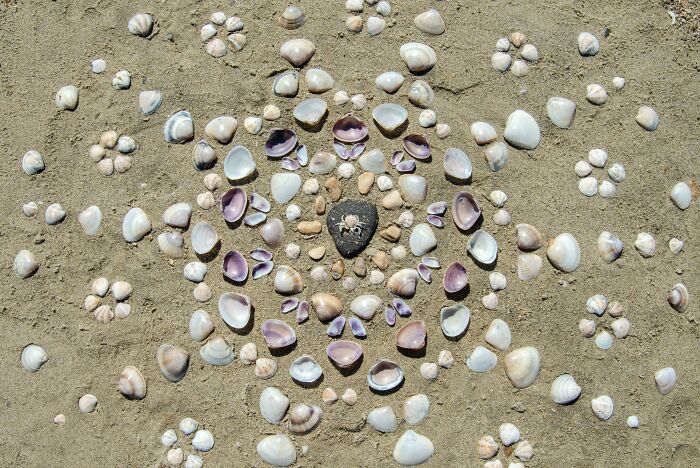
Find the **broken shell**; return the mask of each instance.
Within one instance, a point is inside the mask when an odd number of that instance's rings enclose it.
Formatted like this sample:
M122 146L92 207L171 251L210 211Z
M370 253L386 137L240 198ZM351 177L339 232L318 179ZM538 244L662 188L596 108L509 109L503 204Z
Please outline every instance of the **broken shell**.
M539 372L540 366L540 354L536 348L530 346L517 349L506 355L504 361L506 373L514 387L519 388L525 388L531 385L535 380Z
M661 369L654 374L654 378L657 388L662 395L668 394L676 387L677 377L675 369L671 367L667 367L662 369Z
M481 208L477 200L472 195L467 192L462 191L457 193L453 199L452 208L452 216L455 223L459 229L466 231L468 230L477 222L481 215Z
M594 414L601 420L607 420L613 415L614 407L613 401L608 395L602 395L598 397L591 400L591 407Z
M203 222L199 222L192 228L191 237L191 244L195 252L199 255L206 255L212 252L219 243L219 238L214 228L209 223Z
M546 106L547 114L551 122L556 126L563 129L571 128L575 117L576 109L576 104L572 101L563 97L551 97L548 101Z
M252 309L250 298L243 294L227 292L220 295L218 302L218 310L220 315L226 324L234 329L241 330L246 328L250 321Z
M414 42L404 44L400 48L400 55L402 59L406 64L410 72L421 72L429 70L436 64L437 58L434 50L430 47L422 43Z
M600 44L598 40L592 33L587 32L583 32L578 35L577 42L580 55L585 56L594 56L599 52L600 48Z
M497 360L497 356L489 350L481 346L477 346L466 360L467 367L474 372L481 373L489 371L496 366Z
M654 109L648 106L641 106L635 118L636 122L643 128L648 131L653 131L657 128L659 123L659 119L658 115Z
M381 74L375 79L375 83L378 88L390 94L394 93L400 88L404 81L404 77L399 73L394 71L390 71Z
M591 104L598 105L602 105L606 103L609 97L603 86L599 84L591 84L587 86L587 91L586 98Z
M570 233L562 233L555 238L549 245L546 252L549 260L555 268L568 273L575 271L579 266L581 258L580 248L575 238Z
M33 373L37 372L49 359L48 355L44 349L40 346L35 344L29 344L22 350L20 358L22 366L27 370Z
M460 262L454 262L448 266L443 276L443 288L447 293L452 294L459 292L469 285L468 274L465 267Z
M285 434L276 434L264 438L257 444L256 449L258 454L264 462L277 467L284 467L292 465L296 461L297 455L293 442Z
M316 293L311 296L311 303L316 313L319 320L323 322L330 320L340 315L343 311L342 301L336 296L326 293Z
M294 66L299 67L303 66L307 62L308 62L315 52L315 45L307 39L298 38L296 39L291 39L282 44L280 51L280 55Z
M444 158L444 168L446 175L460 182L468 181L472 174L472 164L467 154L463 151L457 148L448 148L445 153Z
M408 350L419 350L424 348L426 343L426 331L425 322L421 320L417 320L406 323L398 331L395 340L397 347Z
M354 342L343 340L331 342L327 347L326 351L329 358L334 364L341 368L349 368L353 366L361 359L363 354L362 347L358 344Z
M411 430L407 430L398 440L394 448L393 455L396 462L405 466L412 466L421 464L430 458L434 452L434 447L432 442L425 436L418 434Z
M572 376L568 374L562 374L555 379L551 385L550 396L554 402L561 405L565 405L573 402L577 400L581 393L581 389L580 387Z
M496 240L488 232L481 230L476 230L467 243L467 252L479 263L486 265L490 265L495 262L498 254L498 246Z
M602 231L597 240L597 250L602 259L608 263L615 261L621 254L623 250L623 244L619 237L607 231Z
M132 366L126 366L120 375L118 383L118 389L120 393L128 399L134 400L140 400L144 398L147 390L145 378L137 368Z
M404 373L402 368L394 362L386 359L380 359L369 369L367 378L368 384L371 389L381 392L388 392L401 385L404 379Z
M149 36L151 34L153 26L153 19L152 15L145 13L137 13L130 18L127 25L128 29L130 33L138 36L145 37Z
M516 457L522 461L529 461L534 454L534 450L531 444L527 440L523 440L516 445L513 453Z
M495 142L486 147L484 153L485 159L491 171L496 172L503 168L506 164L508 160L508 155L507 146L502 142Z
M214 325L206 311L199 309L193 313L189 321L189 332L192 339L196 341L200 342L207 338L211 334L214 329Z
M387 282L387 287L389 292L398 296L406 298L412 298L415 294L418 278L418 272L414 269L407 268L398 271L391 276Z
M506 322L500 319L494 319L491 323L485 334L484 340L493 347L500 350L505 350L510 346L512 337L511 332Z
M64 110L68 110L72 111L77 107L79 99L79 89L72 85L67 85L59 89L56 94L54 100L55 104L59 109Z
M492 436L482 436L478 441L476 447L476 452L478 457L482 459L489 459L496 455L499 449L499 446L496 442Z
M184 143L192 139L194 134L194 129L191 115L187 110L182 110L168 117L163 128L164 139L169 143L174 143L179 144Z
M303 355L294 360L289 369L289 374L295 382L303 384L311 384L317 381L323 373L321 366L309 355Z
M688 306L689 300L689 293L687 288L683 283L678 283L672 288L667 297L667 301L672 308L679 312L684 312Z
M24 172L28 175L34 175L43 171L45 167L44 163L43 158L40 153L34 150L29 150L23 157L21 162L21 166Z
M508 143L517 148L533 150L539 145L541 139L541 135L539 127L533 116L523 110L517 110L512 113L508 118L503 136Z
M235 358L235 356L232 349L223 337L216 337L209 341L203 346L200 349L200 354L203 360L209 364L217 366L223 366L232 362Z
M305 15L301 9L297 6L293 5L288 5L279 17L277 21L278 24L285 29L292 30L300 28L305 22Z
M408 94L408 98L411 103L421 108L430 108L434 102L435 96L433 90L427 82L423 80L416 80L409 89Z
M189 353L183 349L169 344L163 344L157 349L156 357L159 369L162 375L168 380L172 382L179 382L185 376L189 362Z
M433 35L441 35L445 30L445 23L440 14L436 9L431 9L418 15L414 19L414 23L419 30L425 33Z
M441 309L439 319L441 328L445 336L453 339L457 339L465 333L469 324L470 318L470 312L468 308L460 303Z

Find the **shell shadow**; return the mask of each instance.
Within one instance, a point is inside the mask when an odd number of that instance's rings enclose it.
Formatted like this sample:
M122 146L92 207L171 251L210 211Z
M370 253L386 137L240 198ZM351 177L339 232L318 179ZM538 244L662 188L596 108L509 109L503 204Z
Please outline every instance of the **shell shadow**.
M293 343L285 347L279 348L268 348L271 355L276 357L280 357L290 353L290 352L295 350L297 348L298 342L299 341L294 341Z
M364 359L364 354L356 361L351 366L343 368L338 366L335 362L331 361L333 365L338 371L342 376L346 377L350 376L356 373L360 368Z
M452 293L445 292L447 298L451 300L456 302L460 302L466 299L466 298L469 294L470 290L470 286L468 283L467 286L461 290L456 292Z
M416 358L422 358L426 356L427 340L427 336L425 337L426 344L420 349L414 350L401 348L397 346L396 349L402 354L407 357Z
M402 379L402 380L399 384L394 387L390 389L384 390L378 390L371 387L369 387L371 392L378 395L388 395L394 393L398 391L403 387L405 383L405 379Z
M466 179L462 179L454 177L446 173L445 174L445 179L449 182L456 185L462 186L466 185L470 185L472 181L472 177L471 175Z
M297 380L292 377L292 379L295 383L303 388L316 388L320 386L323 382L325 378L324 374L320 374L322 375L316 380L312 382L304 382Z
M200 261L204 263L208 263L212 261L216 258L220 251L221 247L221 240L219 239L212 249L208 253L204 254L195 253L197 257Z
M224 219L226 224L229 229L234 230L239 227L243 224L244 216L241 216L238 220L234 222L230 222L230 221Z
M329 114L327 109L317 124L313 125L310 125L295 119L296 123L304 130L313 133L317 133L321 131L327 120Z
M483 214L480 214L478 219L475 222L469 229L465 230L461 229L458 225L457 228L462 234L469 235L473 234L476 231L480 229L483 224L484 221Z
M255 307L251 304L250 318L249 318L248 322L245 327L239 329L230 326L224 322L227 328L232 331L236 334L241 336L245 336L251 333L254 327Z
M391 139L395 139L405 132L409 125L408 118L406 121L398 127L392 131L388 131L377 125L376 126L379 130L381 134L387 138ZM376 125L376 120L375 123Z

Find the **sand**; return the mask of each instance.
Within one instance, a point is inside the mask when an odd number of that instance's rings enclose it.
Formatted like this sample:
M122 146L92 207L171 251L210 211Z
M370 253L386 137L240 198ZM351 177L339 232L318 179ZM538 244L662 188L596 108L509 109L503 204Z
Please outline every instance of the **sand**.
M690 466L700 458L697 302L679 314L666 305L666 292L677 282L684 282L693 295L700 290L697 204L682 212L669 201L668 192L677 181L699 178L698 44L687 30L672 26L661 1L396 2L386 30L377 37L346 32L343 2L298 2L309 18L303 29L291 33L275 25L282 2L117 2L78 2L5 2L0 6L1 90L5 118L0 130L0 148L5 156L0 209L5 277L0 285L2 341L0 460L4 466L159 466L165 455L159 436L188 415L215 434L216 446L204 456L205 466L263 466L254 448L263 436L287 430L264 421L258 413L258 396L267 385L278 386L295 402L304 401L324 406L323 424L309 435L292 437L297 448L309 447L299 466L393 466L393 444L409 426L404 422L395 434L379 434L365 423L366 414L376 406L391 405L399 415L406 396L427 393L432 405L427 420L411 428L433 440L436 452L425 466L481 466L473 447L481 435L497 435L499 424L512 421L536 449L529 466ZM329 125L349 109L331 103L335 90L366 94L370 104L356 115L371 123L371 108L382 102L400 102L410 110L410 131L426 132L436 155L432 164L419 164L419 173L429 178L428 202L451 198L459 188L444 179L441 161L446 147L465 149L474 164L474 178L467 187L484 205L483 228L494 234L501 248L496 268L510 280L496 311L484 310L480 298L488 292L488 274L465 255L466 238L451 225L439 231L436 254L444 265L459 259L470 271L470 290L463 302L473 311L468 333L456 343L444 339L436 317L446 300L439 280L421 285L410 303L415 317L427 321L429 337L425 357L409 358L393 347L394 330L377 317L367 327L364 362L357 372L344 377L325 359L326 327L314 318L296 328L299 346L277 358L280 370L272 380L260 381L239 361L221 369L204 364L186 326L197 305L181 269L195 254L171 262L158 251L154 236L163 231L162 211L174 202L194 200L205 189L191 162L191 144L169 145L162 139L162 125L169 114L185 107L193 114L198 139L207 120L219 115L259 115L270 101L282 108L282 119L264 127L294 127L311 150L330 149ZM270 356L259 332L260 321L279 316L280 297L273 292L271 276L234 288L218 274L220 258L211 262L207 279L215 299L202 306L215 320L216 330L238 350L247 342L256 342L261 356ZM307 67L323 67L337 80L333 91L321 96L329 102L329 118L321 133L308 133L294 126L291 110L307 93L290 100L271 96L272 75L289 68L277 51L287 37L307 37L318 47ZM485 198L492 189L505 190L514 223L531 223L547 237L571 231L581 245L583 261L576 273L562 274L545 262L541 276L527 283L515 277L517 250L512 227L497 227L490 218L496 210ZM411 77L394 97L375 89L374 77L388 69L408 74L397 50L408 40L423 40L438 51L438 65L424 77L435 88L437 118L453 128L445 141L417 126L418 111L405 100ZM512 347L537 346L543 359L540 375L530 388L516 391L505 376L501 351L497 368L485 374L472 374L463 362L494 318L504 318L513 333ZM542 127L542 144L527 153L510 148L508 166L492 174L467 130L471 121L490 121L502 135L507 116L518 107L529 111ZM632 326L630 336L603 352L576 330L587 298L599 292L622 303ZM584 198L578 191L573 165L593 147L604 147L628 172L614 199ZM128 280L134 287L132 316L103 325L80 307L93 277ZM300 260L286 260L282 247L275 252L275 263L295 266L307 279L304 298L319 290L337 293L346 303L363 292L390 298L384 287L363 283L351 294L334 282L318 285L307 278L314 263L305 252L321 243L329 250L322 264L330 265L338 256L326 231L313 241L303 240L286 221L286 241L302 245ZM87 149L109 128L133 136L139 144L130 172L105 179L87 156ZM244 18L247 43L243 50L215 60L204 52L198 29L218 9ZM489 65L496 39L515 30L523 31L542 57L524 78L498 74ZM254 331L242 336L226 329L216 312L215 298L227 290L249 294L256 308ZM365 372L379 356L394 359L406 370L407 381L399 391L385 397L369 392ZM207 211L196 208L193 220L213 223L222 238L222 249L246 252L263 244L258 234L246 228L228 230L217 208ZM171 384L159 374L154 355L161 343L180 345L193 356L185 379ZM313 354L323 364L325 380L315 389L303 389L289 380L287 366L301 353ZM233 141L254 151L260 176L245 188L269 196L269 177L278 167L262 157L263 135L251 136L240 127ZM120 220L132 206L143 207L154 223L154 232L135 246L124 243ZM544 105L551 95L568 96L579 104L574 128L564 132L547 120ZM125 365L137 366L148 380L148 394L143 401L128 401L116 391L116 379ZM548 396L553 378L571 372L584 390L579 400L570 406L556 406ZM448 24L444 35L429 38L412 27L413 16L436 4ZM597 256L595 240L603 229L617 233L625 243L623 257L612 265ZM431 384L418 375L420 363L436 360L440 349L451 350L457 363ZM20 351L31 342L45 347L51 359L36 375L26 372L19 363ZM11 272L14 255L28 247L43 263L35 277L21 281ZM149 40L130 35L125 27L130 16L141 10L155 14L157 34ZM101 206L104 218L100 236L88 238L77 223L77 214L92 203ZM55 91L66 83L80 87L80 104L75 112L59 112L52 102ZM137 111L137 94L143 89L161 89L165 102L153 116L144 119ZM358 391L356 406L321 404L320 393L325 386ZM666 365L677 369L679 386L664 397L654 388L653 373ZM47 170L31 178L20 171L20 158L31 147L43 154ZM600 55L582 60L575 46L580 31L593 31L601 41ZM641 104L653 105L662 120L657 132L644 132L633 119ZM594 418L589 401L602 393L615 400L615 415L605 423ZM656 256L645 260L634 251L633 242L639 231L651 232L659 246ZM612 95L605 107L595 107L584 101L589 83L602 83ZM46 226L42 207L59 201L69 214L61 225ZM132 87L126 91L113 90L110 78L122 67L133 73ZM354 179L343 182L344 197L381 202L378 189L361 198ZM390 153L401 141L384 139L371 124L369 145ZM85 393L95 394L100 401L94 414L79 414L76 400ZM28 201L42 201L40 216L30 219L19 212ZM672 236L686 240L685 250L675 257L666 246ZM92 75L89 62L98 56L109 63L104 75ZM312 198L302 194L295 199L310 220ZM391 264L388 274L417 262L410 256ZM628 81L623 91L614 92L610 80L619 74ZM630 431L624 421L630 414L638 414L642 427ZM400 215L380 209L380 229ZM218 174L228 148L216 144ZM51 423L57 413L66 414L65 426ZM384 249L391 247L377 236L370 245ZM612 317L596 319L600 327L609 327ZM275 206L271 215L283 217L285 207ZM422 219L424 206L415 206L416 219ZM408 230L399 242L407 246Z

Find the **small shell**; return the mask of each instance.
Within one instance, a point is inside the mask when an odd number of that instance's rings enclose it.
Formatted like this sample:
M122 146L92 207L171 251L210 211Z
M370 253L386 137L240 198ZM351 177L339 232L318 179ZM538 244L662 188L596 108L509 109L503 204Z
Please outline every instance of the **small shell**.
M684 246L684 241L675 237L670 239L668 244L669 246L669 250L673 253L677 255L678 254L683 250Z
M504 206L508 198L504 191L498 190L493 190L489 195L489 199L495 207L500 207Z
M22 212L25 216L30 218L35 216L38 212L39 207L37 203L35 202L28 202L22 206Z
M342 301L336 296L326 293L316 293L311 296L311 303L315 312L316 312L318 319L323 322L330 320L338 316L342 313L343 309Z
M445 30L445 23L439 12L435 9L431 9L418 15L414 19L414 24L422 32L433 35L441 35Z
M605 104L608 100L608 95L603 86L599 84L591 84L587 86L587 90L586 99L592 104L597 105L601 105Z
M264 380L268 379L272 377L276 374L278 366L275 360L267 358L258 358L255 363L254 373L257 378Z
M683 283L678 283L672 288L667 297L667 301L672 308L679 312L684 312L688 306L689 300L689 293L687 288Z
M676 387L677 377L675 369L671 367L667 367L662 369L661 369L654 374L654 378L657 388L662 395L667 395Z
M21 166L24 172L28 175L34 175L43 171L45 167L42 155L34 150L29 150L23 157L21 162Z
M418 278L418 274L416 270L407 268L400 270L392 275L387 282L387 290L391 293L401 297L408 298L413 297L415 294Z
M258 354L256 344L251 342L246 344L242 346L239 352L239 358L243 364L249 365L254 364L257 359Z
M414 227L410 235L409 244L411 251L414 256L423 256L437 246L437 240L434 233L429 224L421 223Z
M389 16L391 13L391 6L389 2L385 0L381 0L383 1L378 2L376 6L376 11L383 16Z
M615 182L620 183L625 179L626 175L626 171L622 165L618 163L614 163L608 170L608 176Z
M213 448L214 444L214 439L212 435L209 431L199 429L195 434L192 440L192 446L195 450L203 452L207 452Z
M283 97L293 97L297 95L299 86L299 73L294 70L288 70L278 75L274 80L272 90L275 95Z
M513 453L516 457L522 461L528 461L532 458L534 454L534 450L531 444L527 440L523 440L516 445Z
M470 318L470 312L468 308L461 304L456 304L451 306L442 308L440 311L439 319L441 328L445 336L451 339L457 339L465 333L469 324Z
M503 168L506 164L508 160L508 155L507 146L502 142L495 142L486 147L484 154L485 159L491 171L496 172Z
M145 378L137 368L132 366L126 366L120 375L118 383L118 389L120 393L128 399L135 400L133 399L140 400L144 398L147 390Z
M479 458L484 459L489 459L498 454L499 446L496 442L492 436L482 436L478 441L476 445L476 453Z
M263 119L270 121L274 121L280 118L281 114L281 110L275 104L269 104L264 107L263 112Z
M384 359L378 359L368 371L367 381L370 388L379 392L388 392L398 387L404 381L404 373L402 368L397 364L395 362Z
M648 106L641 106L635 118L636 122L643 128L648 131L655 131L659 124L659 119L658 115L654 109Z
M437 121L437 117L434 110L428 109L424 109L419 116L419 125L424 128L429 128L435 126Z
M305 15L301 9L297 6L293 5L288 5L279 17L277 21L280 26L285 29L289 30L293 30L302 27L305 22Z
M441 350L438 357L438 364L440 367L447 368L451 368L454 363L454 358L451 352L450 352L446 350Z
M524 60L515 60L512 64L510 70L513 75L517 77L521 77L525 76L528 72L529 68L527 64Z
M79 410L83 413L92 413L95 409L97 405L98 401L94 395L90 394L84 394L79 398L78 404Z
M518 278L524 281L532 280L538 276L542 267L542 258L535 254L531 254L520 254L517 259L517 274Z
M500 72L505 73L510 67L512 59L508 53L497 51L492 55L491 60L491 64L493 69Z
M192 339L196 341L200 342L207 338L214 330L214 325L206 311L199 309L193 313L189 321L189 332Z
M294 66L299 67L303 66L314 54L316 49L314 44L310 40L299 38L291 39L282 44L280 51L280 55Z
M54 100L55 104L59 109L64 110L68 110L72 111L77 107L79 99L79 89L72 85L67 85L59 89L56 94Z
M539 58L539 54L537 48L532 44L527 44L523 46L521 52L521 56L526 60L532 62L536 62Z
M427 82L423 80L416 80L409 89L408 96L409 101L416 106L423 108L430 108L434 102L435 96L433 90Z
M167 256L171 258L180 258L185 255L184 242L184 238L182 234L178 232L165 232L157 235L157 242L160 250Z
M94 59L91 63L91 68L92 72L96 74L100 74L104 72L107 68L107 64L105 60L101 59Z
M138 13L132 16L128 22L128 29L130 33L139 36L143 37L147 37L151 34L153 26L153 19L152 15L145 13Z
M161 443L166 447L172 447L177 441L178 440L177 435L173 429L167 429L161 436Z
M506 322L500 319L494 319L491 323L485 334L484 340L489 344L495 348L504 351L510 346L512 337L511 332Z
M642 257L648 258L654 255L656 251L656 243L652 235L648 233L642 232L638 234L638 235L634 243L635 247Z
M690 205L693 199L693 195L692 191L687 183L683 182L677 182L671 190L670 197L673 202L679 209L683 210L687 209Z
M192 212L192 207L189 203L182 202L176 203L170 206L164 211L162 219L164 223L168 225L168 226L185 229L189 226L190 219Z
M402 128L408 119L408 113L405 108L397 104L391 103L385 103L377 106L372 110L372 116L379 129L388 134L394 134L401 128Z
M300 293L303 289L303 281L301 275L291 267L284 265L277 267L277 270L274 281L274 285L275 291L281 294L295 294Z
M598 192L602 198L610 198L614 197L617 191L617 187L611 181L604 180L599 183Z
M632 415L627 418L626 423L628 427L633 429L639 427L639 419L636 415Z
M189 364L189 353L183 349L173 345L163 344L157 349L156 357L160 372L166 379L172 382L178 382L184 378L186 372Z
M593 56L597 54L600 49L600 44L598 40L592 33L587 32L583 32L578 35L577 42L580 55L585 56Z
M434 447L432 442L425 436L418 434L411 430L407 430L398 440L394 448L393 455L395 461L401 465L408 466L412 466L421 464L430 458L434 452Z
M495 48L496 50L501 52L505 52L509 51L511 44L510 45L510 40L506 37L502 37L497 40Z
M504 361L506 373L514 387L519 388L525 388L531 385L535 380L539 372L540 366L540 354L536 348L530 346L517 349L506 355Z
M597 240L597 250L602 259L608 263L615 261L622 253L623 249L623 244L619 237L607 231L602 231Z
M244 119L244 127L249 134L257 135L261 131L262 127L262 120L258 117L253 116L249 116Z
M200 355L206 363L216 366L223 366L232 362L235 358L235 356L232 349L223 337L216 337L209 341L203 346L200 349Z
M104 297L107 293L109 289L109 283L108 279L104 277L94 279L91 285L91 292L96 295L100 297Z
M558 127L564 129L571 128L575 117L576 109L576 104L569 99L562 97L552 97L548 100L546 108L548 116L551 122Z
M230 116L219 116L208 122L204 129L205 134L222 144L226 144L230 142L238 127L238 124L236 119Z
M363 20L361 16L356 15L352 15L347 17L345 24L348 31L355 32L357 33L361 31L363 26Z
M54 225L58 224L64 220L66 215L65 211L59 203L54 203L47 206L45 213L45 219L46 223L50 225Z
M497 362L497 356L489 350L481 346L477 346L466 360L467 367L474 372L481 373L486 372L494 368Z
M481 208L477 200L472 195L463 191L456 194L453 200L451 213L454 221L458 228L464 231L468 230L477 222L481 215Z
M216 36L217 32L217 28L211 23L205 23L200 30L200 38L202 42L206 42L210 39Z
M206 52L213 57L219 58L225 55L227 51L226 45L224 41L220 38L216 38L207 43L206 48Z
M516 229L517 245L520 250L528 251L529 250L536 250L542 246L543 239L541 234L535 227L528 224L519 224L514 228Z
M514 444L520 440L520 432L516 426L511 423L503 423L499 428L499 437L504 446L509 446Z
M581 389L573 377L568 374L562 374L554 380L551 386L550 395L553 401L558 404L563 405L571 403L577 400L581 393Z
M612 322L611 327L615 336L616 337L621 339L627 336L631 327L630 321L626 318L622 317Z
M598 397L591 400L591 407L594 414L601 420L608 420L613 414L614 410L614 406L613 401L608 395L602 395Z
M513 45L516 48L520 48L526 41L526 36L521 32L516 31L516 32L511 33L510 38L509 36L510 41Z
M324 70L319 68L313 68L306 71L305 79L308 90L313 93L322 93L332 89L335 83L330 74Z
M586 161L582 160L575 163L574 171L578 177L583 178L591 174L593 169L590 163ZM594 178L590 178L594 180L592 181L583 182L579 181L579 190L584 194L588 196L596 195L594 189L596 189L594 182L598 181Z
M475 122L471 124L470 130L471 134L475 141L479 145L484 145L493 141L497 138L496 132L492 125L486 122Z
M605 312L608 305L607 299L604 295L600 294L596 294L588 299L586 303L586 308L588 312L594 314L598 316L602 316Z
M253 157L251 153L245 146L237 145L232 148L228 153L224 161L223 167L225 176L229 181L236 182L244 180L256 172L256 165Z
M507 281L505 275L499 272L491 272L489 275L489 283L492 290L497 291L505 289L507 285Z
M320 407L301 403L293 406L289 412L289 416L288 427L290 431L295 434L305 434L312 431L321 421L322 411Z
M390 71L381 74L375 79L375 83L378 88L381 89L387 93L392 94L396 92L402 85L404 81L404 77L399 73L394 71Z
M133 290L131 284L125 281L115 281L111 287L112 293L116 301L122 301L128 298L132 294Z
M394 432L398 427L398 421L394 410L389 406L385 406L376 408L370 411L367 416L367 423L379 432L388 433Z
M403 404L403 408L404 418L408 424L417 424L424 420L428 415L430 407L430 402L428 396L424 394L416 394L406 399Z
M367 20L367 31L370 36L374 36L378 35L385 29L386 25L386 20L383 18L375 16L369 16Z
M229 33L238 31L243 30L244 24L241 18L236 16L228 17L224 23L224 25Z
M194 134L194 130L192 118L189 112L185 110L182 110L170 116L166 121L163 128L164 139L169 143L174 143L179 144L184 143L192 139Z
M295 382L302 384L312 384L322 377L323 371L320 365L309 355L303 355L294 360L289 369L289 374Z
M22 366L27 370L33 373L37 372L49 359L48 355L44 349L40 346L35 344L28 345L22 350L20 358Z
M93 313L94 318L99 322L104 323L108 323L114 318L114 314L111 308L107 305L101 305L94 310Z
M364 320L371 320L382 304L382 300L377 295L367 294L356 297L350 304L350 310Z
M272 424L277 424L283 419L289 406L290 401L288 397L278 389L274 387L266 387L261 393L259 401L259 408L261 414L265 420Z
M555 268L568 273L575 271L579 266L581 259L581 253L577 240L569 233L561 233L554 240L550 242L546 252L549 260Z
M131 84L131 73L127 70L118 70L112 80L112 84L115 89L125 90L130 88Z
M416 320L407 323L400 328L396 334L395 341L397 347L406 350L420 350L424 348L426 344L426 337L427 333L424 321L420 320Z
M446 137L450 135L451 129L449 125L445 123L438 123L435 128L436 135L441 139L448 138Z
M415 42L412 42L401 45L400 49L400 55L402 59L406 64L410 72L423 72L431 69L436 64L437 58L434 50L430 47L422 43Z
M595 338L595 343L597 347L601 349L606 350L611 348L613 344L613 339L612 335L608 332L604 330L599 333Z
M608 159L608 153L603 149L597 148L589 151L588 156L588 160L590 164L596 167L600 168L604 167Z

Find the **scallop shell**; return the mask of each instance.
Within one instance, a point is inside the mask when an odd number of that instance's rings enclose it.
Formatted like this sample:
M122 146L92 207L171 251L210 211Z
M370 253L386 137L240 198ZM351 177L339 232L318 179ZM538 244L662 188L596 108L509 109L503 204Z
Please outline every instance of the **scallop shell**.
M295 382L302 384L311 384L317 381L322 376L323 371L320 365L309 355L303 355L294 360L289 369L289 374Z
M594 414L601 420L608 420L613 414L614 410L614 406L613 401L608 395L602 395L598 397L591 400L591 407Z
M276 362L272 359L266 358L258 358L255 363L255 368L254 373L256 377L263 380L268 379L272 377L276 374L278 366Z
M153 26L153 19L152 15L145 13L138 13L132 16L128 22L128 29L130 33L138 36L145 37L149 36L151 34Z
M452 339L457 339L465 333L469 324L470 318L470 312L468 308L461 304L457 304L447 307L443 307L440 311L439 319L441 328L445 336Z
M299 67L303 66L307 62L309 61L314 54L316 49L314 44L310 40L299 38L291 39L282 44L280 51L280 55L294 66Z
M135 207L129 210L124 217L122 225L122 232L124 239L128 242L138 242L151 231L151 224L150 220L144 211L140 208Z
M441 35L445 30L445 23L439 12L435 9L431 9L418 15L414 19L414 23L419 30L425 33L433 35Z
M235 356L232 349L223 337L215 337L200 348L200 355L204 361L211 365L222 366L229 364L234 360Z
M387 392L396 388L401 385L404 379L404 373L402 368L394 362L386 359L378 359L368 371L367 381L370 388L379 392Z
M293 406L289 412L288 429L295 434L305 434L312 431L321 421L322 411L320 407L301 403Z
M163 99L161 91L157 90L146 90L139 93L138 103L140 112L144 115L151 115L156 112L161 105Z
M159 369L162 375L168 380L172 382L179 382L185 376L189 362L189 353L183 349L173 345L167 344L163 344L157 349L156 357Z
M169 143L174 143L179 144L184 143L192 139L194 134L194 130L192 118L189 112L185 110L181 110L170 116L166 121L164 125L163 132L165 140Z
M562 374L554 380L551 386L550 395L553 401L558 404L563 405L569 404L577 400L581 393L581 389L574 378L574 377L568 374Z
M507 375L514 387L519 388L525 388L531 385L535 380L539 372L540 366L540 355L537 349L531 346L517 349L506 355L504 362Z
M431 69L436 64L437 58L434 50L426 44L415 42L411 42L402 45L399 52L402 59L406 64L409 70L414 73L417 72L423 72Z
M676 387L677 377L675 369L671 367L667 367L662 369L661 369L654 374L654 378L657 388L662 395L667 395Z
M140 371L136 367L130 366L126 366L120 375L118 383L118 389L120 393L128 399L135 400L140 400L144 398L147 390L146 381Z
M580 263L581 257L580 249L577 241L570 233L562 233L555 238L549 245L546 252L549 260L555 268L568 273L575 271L578 267Z
M489 350L481 346L477 346L466 360L467 367L474 372L481 373L486 372L494 368L497 363L497 356Z
M44 349L40 346L35 344L29 344L22 350L20 358L22 366L27 370L33 373L37 372L49 359L48 355Z
M288 5L279 17L277 21L280 26L288 30L292 30L300 28L305 22L305 15L302 10L298 7L294 5Z
M678 283L672 288L667 297L667 301L672 308L679 312L684 312L688 306L689 300L689 293L687 288L683 283Z
M621 254L623 250L623 244L619 237L607 231L602 231L597 240L597 250L602 259L608 263L615 261Z

